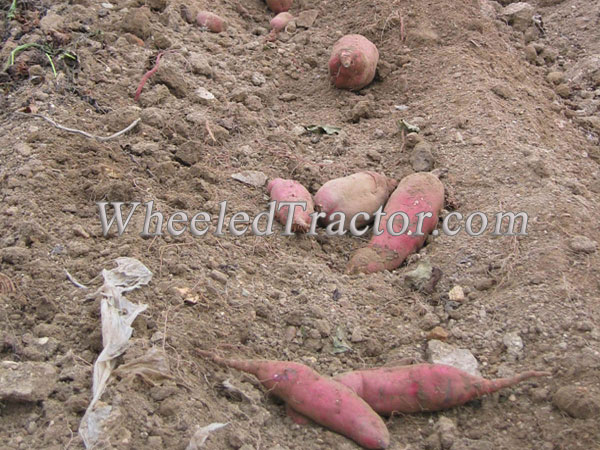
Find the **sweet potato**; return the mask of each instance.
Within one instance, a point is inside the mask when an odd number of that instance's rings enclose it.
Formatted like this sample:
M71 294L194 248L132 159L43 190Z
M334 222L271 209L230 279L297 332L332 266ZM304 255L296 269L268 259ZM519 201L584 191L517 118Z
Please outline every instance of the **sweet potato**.
M503 388L511 386L533 377L550 376L548 372L529 371L510 378L504 378L489 380L475 376L454 367L441 364L418 364L409 366L370 369L348 372L334 377L334 379L349 387L361 397L378 413L384 415L389 415L395 412L402 413L411 413L429 411L436 411L460 405L479 397L495 392Z
M377 47L370 41L362 35L353 34L344 36L335 43L332 52L329 62L329 71L332 82L338 88L353 90L359 90L371 83L375 76L377 66L379 58L379 53Z
M304 211L301 206L294 207L293 221L291 227L292 231L307 232L310 226L311 220L310 214L314 213L314 204L311 194L298 182L294 180L288 180L277 178L270 181L267 188L272 200L279 202L285 201L294 202L306 202L306 208ZM284 206L279 209L279 203L276 206L276 217L279 222L286 226L289 210L289 206Z
M215 14L207 11L200 11L197 15L196 20L197 24L201 27L206 29L212 32L219 33L226 30L227 26L226 22L222 18Z
M292 418L298 422L303 422L303 416L311 419L315 422L352 439L360 445L369 449L385 449L389 444L389 433L384 422L354 391L329 377L324 377L309 367L300 363L265 360L251 360L247 361L221 358L207 351L197 350L200 355L212 359L215 363L249 373L255 376L267 390L284 401Z
M285 29L288 24L294 17L288 12L283 12L278 14L270 21L271 31L267 37L267 41L275 41L279 33Z
M274 12L277 13L285 12L289 10L292 6L293 0L267 0L266 2L268 7Z
M327 225L332 221L331 213L340 212L345 214L344 228L348 229L352 218L359 212L365 212L369 214L369 219L362 215L357 217L354 225L358 228L372 221L373 215L380 207L384 206L390 194L396 187L398 181L388 178L384 175L370 171L366 171L353 174L349 176L328 181L318 190L314 197L315 210L328 214L322 221Z
M427 235L435 229L438 221L438 215L444 203L444 187L437 177L429 173L415 173L404 178L390 197L384 209L384 215L379 229L376 219L374 234L367 247L357 250L347 266L347 273L356 273L361 272L370 273L386 270L392 270L400 266L407 256L418 250L424 243ZM421 230L421 235L416 234L420 213L427 213L430 217L423 216ZM409 219L409 223L404 223L405 218ZM383 231L377 236L376 231ZM388 223L391 216L392 222ZM404 217L399 213L405 213Z

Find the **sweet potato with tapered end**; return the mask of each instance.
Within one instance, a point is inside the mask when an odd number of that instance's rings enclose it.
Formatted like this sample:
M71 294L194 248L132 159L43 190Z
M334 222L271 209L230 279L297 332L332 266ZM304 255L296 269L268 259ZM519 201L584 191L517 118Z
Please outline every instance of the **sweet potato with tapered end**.
M387 201L381 222L377 228L383 232L379 235L374 235L367 246L355 252L347 267L347 273L371 273L386 270L392 270L400 266L407 256L417 251L424 243L428 234L434 230L438 221L438 215L443 206L444 200L444 187L437 177L429 173L416 173L403 178ZM420 213L427 213L431 217L423 217L420 236L416 234ZM404 218L401 214L391 215L401 212L405 213L409 220L408 226L404 232ZM388 228L388 221L390 230L399 235L393 235Z
M549 372L528 371L510 378L502 378L489 380L475 376L454 367L440 364L417 364L417 365L360 370L337 375L334 379L349 387L368 403L378 413L384 415L395 413L410 413L441 410L464 404L472 400L535 377L550 376Z
M212 32L219 33L226 30L227 25L224 19L213 13L206 11L200 11L196 17L196 21L199 26L208 30Z
M309 230L311 221L310 214L314 213L314 205L312 196L303 185L296 181L277 178L270 181L267 188L272 200L277 201L276 208L276 217L279 222L285 226L287 221L289 210L289 206L284 206L279 209L279 202L287 201L292 202L306 202L306 207L304 211L300 205L294 208L293 220L291 229L294 231L305 232Z
M308 366L299 363L267 360L238 360L221 358L207 351L197 350L199 354L221 365L249 373L255 376L268 391L284 401L292 418L299 423L305 416L320 424L353 440L363 447L370 449L385 449L389 444L389 433L385 424L379 415L350 388L328 377L322 376Z
M359 90L371 83L374 79L379 58L379 53L377 47L370 41L362 35L354 34L344 36L335 43L332 52L329 62L329 73L333 84L338 88L353 90Z
M331 216L335 212L341 212L345 214L344 228L348 229L352 218L359 212L365 212L369 214L368 220L364 215L358 216L354 226L358 228L372 221L373 215L379 208L384 206L390 195L397 185L397 181L389 178L382 174L370 171L365 171L328 181L318 190L314 197L315 209L320 212L328 214L322 221L326 225L337 218Z
M279 13L288 11L291 7L293 3L293 0L267 0L266 2L268 7L272 11L276 13Z

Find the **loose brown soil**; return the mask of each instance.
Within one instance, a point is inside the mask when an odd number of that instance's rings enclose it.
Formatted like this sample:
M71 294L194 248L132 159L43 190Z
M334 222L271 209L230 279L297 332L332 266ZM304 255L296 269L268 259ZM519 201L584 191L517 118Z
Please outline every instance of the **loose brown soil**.
M443 413L399 416L388 419L393 449L421 449L431 444L434 425L443 414L458 426L452 449L600 449L600 418L575 419L552 404L552 396L561 386L582 386L594 396L600 391L600 254L592 247L581 252L581 235L597 241L600 191L600 3L581 0L535 0L531 3L542 18L544 34L533 24L524 33L496 17L495 2L469 0L295 1L292 14L315 8L320 14L310 28L289 29L272 43L265 42L272 15L261 0L197 1L187 7L214 11L229 22L226 33L208 33L182 19L180 0L117 0L110 9L93 0L19 1L15 20L1 22L1 64L18 45L35 42L70 51L78 60L55 55L56 78L44 53L34 47L18 52L13 66L1 74L0 155L0 348L2 361L45 361L57 367L60 380L46 399L33 403L0 403L0 439L3 448L84 448L77 429L91 396L92 364L102 348L99 300L89 296L101 284L100 271L122 256L136 257L155 274L150 284L128 294L129 300L150 305L134 323L133 345L118 362L130 361L154 345L165 350L173 379L146 382L140 378L113 376L102 400L119 409L121 417L105 436L106 448L185 448L197 426L226 421L230 425L209 435L206 449L353 449L356 444L317 425L299 426L247 376L217 367L194 354L195 347L240 357L286 359L307 363L323 374L386 364L405 358L426 359L427 333L438 324L450 333L448 343L473 352L486 378L531 369L552 371L552 378L530 381L502 393ZM251 187L230 178L233 173L249 169L300 181L313 193L328 179L369 169L400 179L413 171L409 146L404 145L396 124L400 118L418 126L434 152L435 167L449 169L443 181L449 193L447 211L471 212L526 211L530 217L527 237L439 236L398 270L366 276L344 275L347 260L368 238L317 236L222 236L140 237L143 215L136 212L125 234L103 237L95 201L151 201L165 216L177 211L218 213L219 202L227 200L229 212L246 211L252 216L267 209L266 187ZM359 32L375 42L380 52L379 77L359 93L336 90L328 82L327 63L332 45L343 34ZM424 258L444 274L432 294L411 291L403 279ZM142 118L131 132L104 143L60 130L30 113L42 114L65 126L105 137ZM510 357L502 341L507 332L518 332L525 346L515 359ZM299 134L298 127L317 124L340 126L340 135ZM144 87L138 103L133 98L141 77L153 67L158 51L164 51L159 68ZM352 350L334 354L337 333L346 335ZM456 284L466 289L465 301L450 302L448 293ZM79 289L66 279L65 269L90 290ZM223 390L226 378L246 396ZM210 91L216 98L208 101L197 88Z

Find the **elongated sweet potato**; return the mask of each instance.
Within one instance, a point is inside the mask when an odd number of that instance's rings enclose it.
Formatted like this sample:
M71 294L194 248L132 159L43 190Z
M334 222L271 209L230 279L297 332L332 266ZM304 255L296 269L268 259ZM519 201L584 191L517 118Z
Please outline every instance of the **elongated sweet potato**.
M329 377L324 377L309 367L300 363L265 360L251 360L247 361L221 358L209 352L197 350L200 355L212 359L215 363L249 373L255 376L269 392L284 400L293 419L301 423L305 416L320 424L353 440L363 447L370 449L385 449L389 444L389 433L383 420L353 390Z
M267 0L266 2L268 7L272 11L276 13L279 13L288 11L291 7L293 3L293 0Z
M212 32L219 33L226 30L227 26L226 22L219 16L213 13L206 11L200 11L197 15L196 20L197 24L201 27L206 29Z
M392 270L400 266L407 256L418 250L424 243L428 234L434 230L438 221L438 215L444 203L444 187L437 177L429 173L415 173L404 178L390 197L384 209L384 215L381 222L380 235L375 234L378 228L377 219L374 228L374 234L367 247L357 250L347 266L347 272L352 273L364 272L369 273L386 270ZM430 217L423 216L420 236L416 234L420 219L418 214L425 213ZM410 219L405 223L406 218Z
M429 411L436 411L464 404L474 399L535 377L550 376L549 372L528 371L510 378L504 378L489 380L475 376L454 367L440 364L417 364L417 365L360 370L337 375L334 379L349 387L368 403L378 414L389 415L395 412L404 413L411 413Z
M294 207L293 221L291 227L292 231L307 232L310 226L311 220L310 214L314 213L314 203L311 195L302 184L294 180L288 180L277 178L270 181L267 188L272 200L279 202L305 202L307 207L303 210L301 206ZM279 203L276 206L276 217L279 222L286 226L289 213L289 206L284 206L279 209Z
M370 171L366 171L353 174L349 176L328 181L318 190L314 197L315 207L317 211L328 214L322 221L328 225L332 219L331 215L335 212L342 212L345 216L344 228L348 229L352 218L360 212L368 213L369 219L360 214L355 221L355 227L360 227L372 221L373 215L380 207L384 206L390 194L396 187L398 181L388 178L384 175Z
M335 43L332 52L329 62L329 71L333 84L339 88L353 90L359 90L371 83L375 76L377 66L379 59L379 53L377 47L370 41L362 35L353 34L344 36Z

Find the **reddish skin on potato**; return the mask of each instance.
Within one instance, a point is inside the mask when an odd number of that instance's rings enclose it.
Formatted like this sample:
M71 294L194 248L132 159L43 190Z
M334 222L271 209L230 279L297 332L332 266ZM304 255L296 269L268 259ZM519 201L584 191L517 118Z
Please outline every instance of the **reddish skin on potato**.
M302 422L307 417L320 424L353 440L366 449L385 449L389 444L389 433L385 424L379 415L371 409L367 403L348 387L328 377L323 377L307 366L300 363L264 360L251 360L247 361L221 358L208 351L196 350L200 355L210 358L216 363L254 375L268 391L286 402L286 407L295 421Z
M440 364L416 364L418 365L360 370L339 375L333 378L349 387L368 403L378 414L389 415L393 413L412 413L430 411L437 411L464 404L472 400L535 377L550 376L548 372L529 371L510 378L504 378L489 380L474 376L457 368Z
M333 84L338 88L353 90L359 90L371 83L374 79L379 57L379 53L377 47L370 41L362 35L353 34L344 36L335 43L329 62L329 72Z
M215 14L207 11L200 11L196 18L196 22L200 27L205 28L212 32L219 33L226 30L227 26L225 21L222 18Z
M279 202L285 201L296 202L306 202L306 208L304 211L301 206L295 206L294 211L292 227L292 231L305 232L309 230L311 221L310 214L314 213L314 203L311 195L302 184L294 180L288 180L277 178L270 181L267 188L272 200ZM287 219L289 207L284 205L280 210L278 203L275 210L277 220L285 226Z
M409 175L402 180L390 197L384 209L384 215L378 228L384 232L378 236L374 234L367 247L358 250L347 265L347 273L372 273L385 270L392 270L400 266L407 256L417 251L424 243L428 234L434 230L438 221L438 215L443 206L444 200L444 187L437 177L429 173L422 172ZM397 212L404 212L410 220L407 230L402 235L394 236L388 232L387 227L390 216ZM396 215L390 225L395 233L399 233L404 228L402 215ZM417 213L431 213L432 217L423 218L420 236L415 235L419 220Z
M390 194L397 187L397 181L389 178L382 174L370 171L365 171L328 181L318 190L314 197L315 210L328 214L323 220L326 225L332 222L331 214L335 212L344 212L346 219L344 225L345 229L348 229L353 216L360 212L367 212L371 218L367 220L363 215L359 216L354 224L358 228L372 221L372 216L380 207L384 206Z
M287 11L291 8L293 1L294 0L267 0L266 2L268 7L272 11L276 13L286 12Z
M267 38L268 41L274 41L277 37L280 32L285 29L288 24L294 17L288 12L283 12L278 14L270 21L270 25L272 29Z

